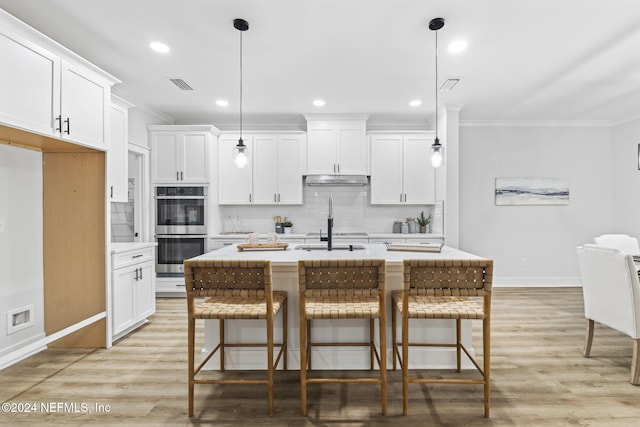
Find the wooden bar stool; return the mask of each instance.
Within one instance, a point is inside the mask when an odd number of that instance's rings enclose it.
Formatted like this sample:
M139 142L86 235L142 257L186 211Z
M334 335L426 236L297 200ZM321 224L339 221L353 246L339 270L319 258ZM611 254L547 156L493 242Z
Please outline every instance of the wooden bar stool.
M403 380L403 416L408 414L408 383L484 384L484 415L489 418L490 410L490 315L493 260L455 260L417 259L403 261L403 290L392 292L392 302L394 306L392 312L393 369L396 370L396 358L400 360ZM461 371L461 350L466 354L481 375L482 379L416 378L409 378L408 365L408 346L447 347L456 347L457 371ZM456 342L452 344L414 343L409 341L409 318L416 319L456 319ZM481 319L483 323L483 367L481 368L461 342L461 323L462 319ZM396 337L396 310L402 314L402 341L398 343ZM470 299L470 297L482 297L482 303ZM399 346L402 350L402 356L398 351Z
M287 292L272 291L271 261L231 260L184 260L184 266L188 313L188 342L189 416L192 417L194 412L194 384L268 384L268 414L273 416L273 383L274 371L282 356L283 360L283 369L287 370ZM220 349L220 370L224 372L224 350L228 347L267 347L267 378L253 379L197 379L197 374L211 357ZM224 321L228 320L266 319L266 343L226 343L224 336ZM194 359L195 323L196 319L218 319L220 328L220 342L195 369ZM283 339L281 343L274 343L274 318L282 308ZM274 347L281 347L274 362Z
M381 387L381 400L382 414L386 416L386 348L385 295L385 261L381 259L351 259L347 260L302 260L298 261L299 287L300 359L301 387L301 408L303 417L307 412L307 384L314 383L379 383ZM308 377L307 370L311 370L311 349L316 346L368 346L370 350L370 369L374 370L374 358L377 362L380 370L379 378L352 377L346 378L334 378ZM369 342L311 342L311 322L318 319L369 319ZM379 319L379 328L380 352L377 351L374 340L374 318Z

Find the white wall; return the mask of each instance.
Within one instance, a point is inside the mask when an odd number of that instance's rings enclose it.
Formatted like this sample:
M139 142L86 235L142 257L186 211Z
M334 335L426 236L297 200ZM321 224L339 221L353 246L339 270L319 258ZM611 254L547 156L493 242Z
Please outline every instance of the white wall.
M0 233L0 365L2 365L2 357L44 337L43 272L43 246L42 242L43 228L42 205L43 190L42 181L42 156L39 152L16 148L0 144L0 218L4 224L5 231ZM10 335L7 334L7 311L33 305L33 326L18 331Z
M613 137L611 127L529 126L463 126L460 130L460 249L494 259L496 285L570 285L579 283L579 273L575 250L576 246L589 242L595 236L613 229ZM495 206L495 177L553 177L568 178L570 187L570 203L563 206Z
M144 147L149 148L149 141L147 125L162 124L173 124L173 120L171 118L160 115L138 107L133 107L129 109L128 124L129 122L128 131L129 143Z
M613 228L607 232L629 234L640 239L640 171L638 165L638 146L640 142L640 118L636 120L620 124L614 127L613 136L613 160L614 164L613 175L613 188L614 210Z

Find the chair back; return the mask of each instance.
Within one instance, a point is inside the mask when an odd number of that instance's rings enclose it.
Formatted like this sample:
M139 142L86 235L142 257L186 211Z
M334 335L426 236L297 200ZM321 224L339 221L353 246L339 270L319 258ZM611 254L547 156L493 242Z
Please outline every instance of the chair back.
M587 244L577 248L578 260L581 275L584 300L585 317L603 324L626 334L635 339L640 338L640 285L636 268L631 255L624 253L617 249L599 245Z
M420 259L406 259L403 263L403 291L416 295L451 296L483 296L492 289L493 266L493 260L482 259L464 260Z
M344 259L342 260L299 260L298 264L299 286L299 292L308 296L322 294L336 293L366 295L378 295L380 291L384 293L386 280L385 275L385 259Z
M640 247L637 238L624 234L604 234L594 238L594 243L598 245L611 247L619 250L624 253L635 254L640 254Z
M185 284L188 297L226 296L239 295L243 293L272 294L272 283L271 262L266 260L184 260Z

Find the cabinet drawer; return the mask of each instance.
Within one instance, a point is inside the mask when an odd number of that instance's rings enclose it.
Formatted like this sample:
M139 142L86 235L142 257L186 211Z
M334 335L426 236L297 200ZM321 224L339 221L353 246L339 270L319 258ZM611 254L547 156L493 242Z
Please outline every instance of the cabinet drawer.
M147 248L120 252L113 255L112 269L116 269L124 267L131 265L136 264L154 259L154 247Z

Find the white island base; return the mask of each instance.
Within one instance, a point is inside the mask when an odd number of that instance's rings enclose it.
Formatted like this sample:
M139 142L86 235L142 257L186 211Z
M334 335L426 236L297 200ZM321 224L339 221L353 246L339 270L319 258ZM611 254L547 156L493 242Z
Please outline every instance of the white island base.
M392 367L391 301L390 296L392 291L402 289L402 259L419 258L450 259L481 259L474 255L444 246L441 253L388 252L384 244L368 244L365 250L347 251L307 251L290 248L285 251L238 252L235 246L227 247L201 255L195 259L267 259L272 261L273 281L274 290L282 290L288 292L288 369L299 370L300 360L297 259L368 258L381 258L386 260L387 362L388 368ZM312 352L312 368L337 370L346 369L369 369L369 347L313 347ZM343 341L347 342L368 341L368 320L352 319L346 320L314 320L311 333L313 342ZM422 320L415 323L410 320L410 342L455 343L455 320ZM441 369L456 368L456 348L438 347L414 347L410 349L410 369ZM246 342L266 342L265 321L253 320L226 320L225 325L225 339L227 343ZM266 356L264 348L227 348L225 352L225 370L266 369ZM205 347L202 351L203 358L219 343L219 329L218 320L207 320L205 324ZM473 356L470 321L462 321L462 342ZM282 310L274 322L274 342L282 342ZM216 370L220 368L218 352L207 363L203 369ZM461 363L464 369L472 369L474 365L464 356ZM401 338L399 312L397 339ZM375 337L379 336L376 323Z

